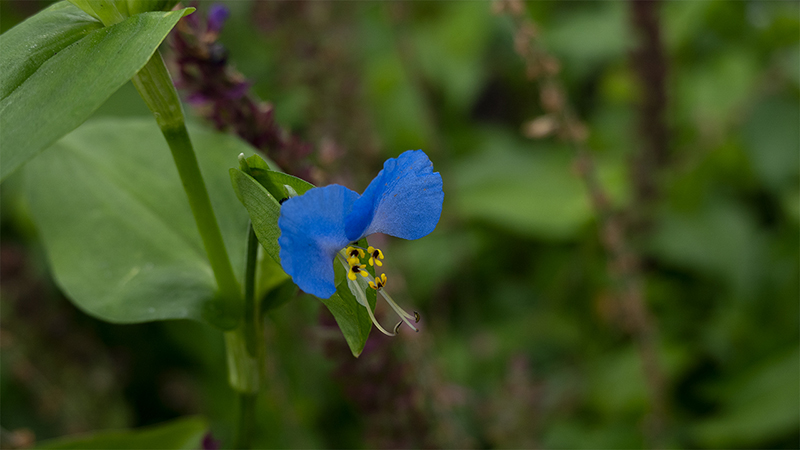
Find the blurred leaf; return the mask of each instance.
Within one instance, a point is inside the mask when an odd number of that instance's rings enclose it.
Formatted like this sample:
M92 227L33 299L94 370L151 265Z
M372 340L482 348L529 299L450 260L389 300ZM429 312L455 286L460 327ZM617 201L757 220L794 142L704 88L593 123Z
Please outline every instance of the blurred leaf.
M721 414L699 423L693 427L693 435L702 445L712 447L746 447L765 442L772 438L779 437L797 432L800 427L800 411L797 406L800 395L800 348L796 348L785 354L772 358L757 368L731 382L723 395L723 408Z
M671 52L675 52L681 47L688 44L689 42L699 30L703 29L705 15L712 5L713 2L668 2L663 4L662 12L663 18L663 27L664 41L667 47Z
M231 326L217 309L215 281L180 180L165 141L152 118L138 119L108 119L91 122L63 139L34 161L25 172L27 183L26 189L32 213L44 243L55 279L70 299L82 310L103 320L119 323L129 323L181 318L203 320L221 327ZM244 251L248 217L232 191L224 167L236 164L238 153L253 150L245 143L231 136L191 127L190 132L235 273L243 274Z
M797 101L782 97L772 97L759 102L753 109L748 120L745 124L742 131L748 153L756 171L766 185L778 189L793 181L796 187L800 174L800 108Z
M651 240L650 249L659 259L688 268L699 270L708 274L719 276L731 286L736 294L746 296L751 295L757 281L761 277L762 237L757 231L750 215L738 205L718 199L692 214L665 212L658 222L659 225Z
M408 75L406 69L395 48L391 47L394 40L389 27L381 21L374 23L367 22L368 29L363 32L370 36L369 43L382 42L385 46L378 46L364 56L369 58L369 63L364 66L364 75L365 96L369 104L374 123L387 148L424 148L427 134L432 131L432 125L426 119L426 111L422 98ZM387 50L386 45L391 45Z
M696 122L696 126L705 134L719 134L731 119L736 108L744 104L754 87L759 68L753 55L742 49L719 54L716 58L704 60L702 64L691 70L686 70L678 81L677 100L678 107L689 120Z
M36 447L40 449L140 449L184 449L188 450L200 448L204 436L209 428L206 420L201 417L188 417L153 426L131 430L109 431L100 431L93 433L79 436L59 438L43 442Z
M587 75L602 63L625 56L633 41L628 35L627 13L624 2L599 2L597 3L586 3L584 7L571 14L563 16L542 33L542 39L550 52L561 59L567 68L567 73L580 77Z
M471 106L485 77L486 68L482 60L488 41L492 15L488 13L491 5L481 2L442 2L441 20L429 22L415 30L413 36L415 52L423 73L435 83L444 93L447 101L463 112Z
M567 239L573 237L593 216L584 185L572 169L572 152L566 149L556 149L536 142L524 143L508 136L489 134L482 144L483 151L456 164L453 173L456 208L463 217L488 221L495 225L521 234L556 239ZM601 171L601 179L617 200L622 197L624 179L621 168L609 167Z
M172 12L156 12L137 15L111 27L97 28L92 18L71 5L61 2L32 17L0 36L0 52L3 56L0 66L0 77L3 81L0 98L0 136L3 165L0 171L0 178L4 178L39 152L82 123L112 94L129 80L145 64L180 18L194 10L190 8Z

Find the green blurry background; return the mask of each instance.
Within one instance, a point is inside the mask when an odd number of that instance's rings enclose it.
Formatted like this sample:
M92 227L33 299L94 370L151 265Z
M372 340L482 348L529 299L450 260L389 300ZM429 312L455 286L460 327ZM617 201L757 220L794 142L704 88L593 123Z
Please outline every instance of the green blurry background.
M637 41L629 2L528 2L524 14L538 25L538 43L561 62L560 78L579 117L585 122L601 181L617 210L645 216L650 225L630 241L641 258L645 303L653 319L654 357L665 383L655 394L644 375L642 355L622 320L595 213L574 166L574 149L556 138L528 139L521 133L522 124L542 114L537 83L526 79L524 62L514 51L515 26L509 15L493 13L489 2L236 2L219 40L229 50L229 63L251 80L254 94L273 103L278 121L313 145L320 177L362 191L386 159L408 149L424 149L443 176L446 196L441 222L431 235L418 241L373 239L384 250L392 297L423 316L421 332L388 339L374 331L361 358L353 359L331 316L314 297L300 296L269 315L266 326L268 357L266 388L259 399L256 447L630 448L656 446L691 448L798 448L800 444L800 241L800 8L796 2L746 1L664 2L660 8L660 29L667 66L668 161L652 174L660 193L644 211L632 211L631 161L642 146L638 124L643 87L631 64ZM0 369L0 424L5 437L31 434L38 440L92 430L149 425L196 413L209 418L214 438L230 442L238 405L227 383L222 334L199 323L181 321L122 326L100 322L78 311L54 286L14 176L2 184L2 365ZM97 112L97 116L134 116L150 114L129 84ZM1 0L2 31L47 6L45 1ZM654 412L654 398L661 396L664 410Z

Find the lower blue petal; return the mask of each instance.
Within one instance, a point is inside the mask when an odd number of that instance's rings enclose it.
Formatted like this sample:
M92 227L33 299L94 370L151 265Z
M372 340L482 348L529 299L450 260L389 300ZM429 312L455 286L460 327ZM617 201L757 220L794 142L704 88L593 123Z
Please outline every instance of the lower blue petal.
M337 252L351 242L346 236L344 219L350 210L358 194L340 185L332 185L324 187L311 189L301 196L291 198L283 203L278 223L281 233L279 240L281 264L284 270L303 291L321 298L328 298L335 292L333 260Z
M349 242L374 233L382 233L405 239L418 239L432 232L440 218L444 196L441 175L433 170L432 163L424 152L417 150L404 152L397 158L393 158L386 161L383 169L367 188L362 196L356 200L345 221L345 231Z

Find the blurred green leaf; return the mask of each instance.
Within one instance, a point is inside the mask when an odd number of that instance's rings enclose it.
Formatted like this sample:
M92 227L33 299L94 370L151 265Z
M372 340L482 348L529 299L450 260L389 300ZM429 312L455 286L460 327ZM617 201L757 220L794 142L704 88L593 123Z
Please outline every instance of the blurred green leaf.
M139 14L111 27L101 28L99 23L66 1L54 5L22 23L0 36L0 52L3 56L0 66L0 78L3 82L0 92L0 131L2 165L0 178L4 178L39 152L82 123L112 94L129 80L145 64L180 18L191 12L193 8L170 12L158 12Z
M776 189L780 189L793 181L795 186L800 178L800 107L796 101L783 97L771 97L760 102L754 107L748 120L743 127L743 136L746 144L746 149L756 171L766 185Z
M469 110L486 76L487 66L483 64L482 58L490 35L492 15L488 13L491 5L481 2L446 2L441 4L441 20L429 22L424 26L420 26L413 35L415 46L415 52L424 75L430 78L435 85L443 90L447 101L460 111Z
M183 318L206 321L221 327L232 326L216 307L216 284L182 186L166 143L152 118L138 119L111 119L94 121L65 137L26 168L27 193L33 217L43 240L55 279L70 299L85 312L106 321L124 323ZM199 161L235 272L242 276L248 216L231 190L225 167L236 164L238 153L252 150L246 143L230 136L190 127Z
M800 348L795 348L789 352L770 359L748 373L732 381L724 392L722 413L697 424L693 428L694 437L703 445L711 447L736 447L757 445L775 437L796 433L800 427L800 411L797 406L800 395Z
M750 295L761 274L761 265L763 238L758 232L751 216L738 205L718 199L703 208L690 213L665 212L659 220L659 225L651 240L650 249L659 259L720 277L732 287L737 295Z
M561 239L573 237L593 216L584 184L572 170L572 151L554 148L548 145L532 142L526 144L517 139L490 133L482 144L484 151L458 163L452 173L457 211L465 217L487 221L497 226L525 235ZM624 177L621 169L608 166L601 171L601 179L616 199L620 199L624 190Z
M573 14L562 16L541 35L548 50L561 59L569 70L569 74L580 77L587 75L602 63L625 56L633 41L628 37L627 13L624 2L599 2L578 10Z
M744 49L722 53L713 59L705 60L695 68L684 70L684 76L678 80L677 99L677 107L689 120L694 121L703 134L720 134L732 118L737 108L744 104L754 88L759 68L754 57Z
M130 430L110 431L100 431L84 435L54 439L39 444L36 448L41 449L135 449L183 449L190 450L200 448L203 438L209 427L206 419L199 417L188 417L153 426Z

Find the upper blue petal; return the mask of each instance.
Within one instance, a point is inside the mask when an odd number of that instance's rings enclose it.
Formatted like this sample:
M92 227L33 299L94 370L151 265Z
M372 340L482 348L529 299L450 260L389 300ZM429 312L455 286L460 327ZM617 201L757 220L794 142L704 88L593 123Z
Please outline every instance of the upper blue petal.
M356 199L350 212L345 219L345 233L348 241L354 241L373 233L382 233L405 239L418 239L432 232L440 218L444 196L441 175L433 170L432 163L424 152L418 150L404 152L397 158L393 158L386 161L383 169L369 185L362 196Z
M281 264L284 270L302 290L320 298L328 298L335 293L333 259L338 251L352 241L346 237L344 220L357 198L358 194L340 185L331 185L325 187L311 189L301 196L291 198L283 203L278 223L281 233L279 240Z

